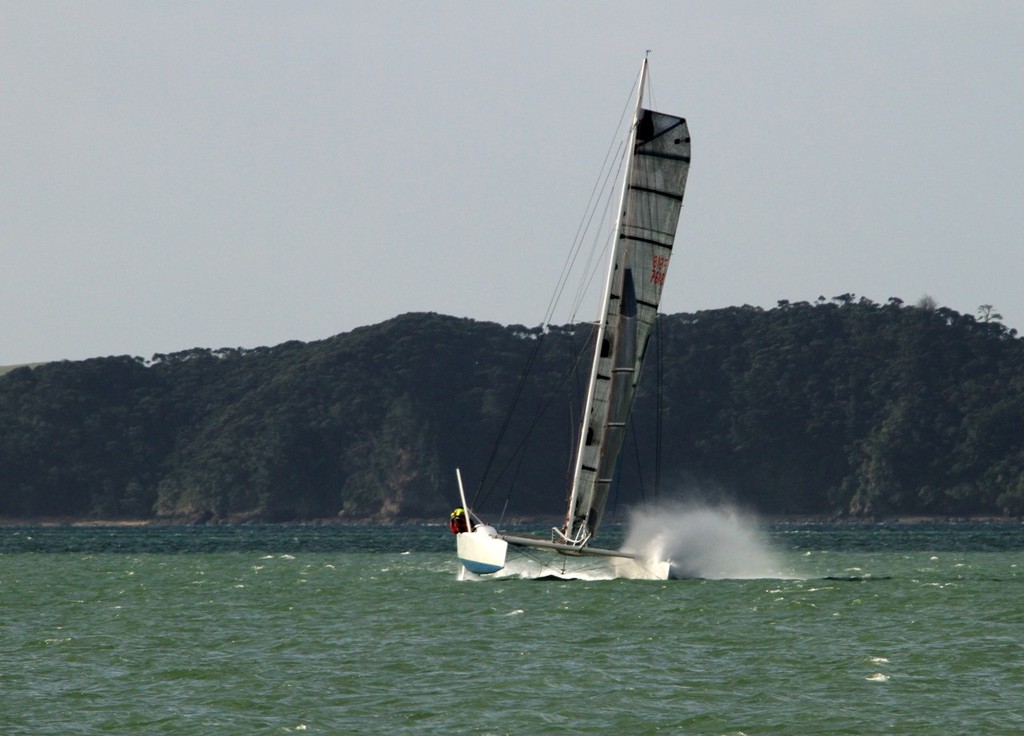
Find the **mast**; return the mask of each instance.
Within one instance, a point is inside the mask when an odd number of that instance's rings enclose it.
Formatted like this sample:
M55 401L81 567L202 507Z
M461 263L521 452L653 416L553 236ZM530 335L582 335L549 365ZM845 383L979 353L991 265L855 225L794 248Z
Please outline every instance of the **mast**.
M644 56L637 86L636 100L627 149L627 159L621 187L610 255L602 300L602 308L598 318L598 328L583 414L572 484L563 530L567 542L578 544L585 544L590 535L582 530L574 528L574 519L580 491L581 476L588 439L592 442L594 438L588 431L589 419L593 410L596 386L607 332L607 313L611 295L619 246L619 234L625 213L626 198L629 186L638 125L642 111L642 103L648 70L648 57Z
M565 522L559 534L563 543L582 547L597 531L611 486L645 352L656 315L674 239L690 161L690 139L685 119L644 109L642 102L649 62L644 58L637 87L637 100L629 136L624 171L584 410Z

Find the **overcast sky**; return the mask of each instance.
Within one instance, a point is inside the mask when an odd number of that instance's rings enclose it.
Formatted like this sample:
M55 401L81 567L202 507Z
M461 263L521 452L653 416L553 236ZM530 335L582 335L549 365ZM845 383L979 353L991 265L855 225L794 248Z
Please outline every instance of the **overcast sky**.
M883 302L893 295L913 303L925 294L962 313L992 303L1010 328L1024 329L1024 3L1014 2L208 2L0 2L0 364L124 354L144 356L194 347L249 347L323 338L411 311L431 311L505 323L540 324L645 50L650 48L654 106L689 119L694 162L662 310L670 313L853 293Z

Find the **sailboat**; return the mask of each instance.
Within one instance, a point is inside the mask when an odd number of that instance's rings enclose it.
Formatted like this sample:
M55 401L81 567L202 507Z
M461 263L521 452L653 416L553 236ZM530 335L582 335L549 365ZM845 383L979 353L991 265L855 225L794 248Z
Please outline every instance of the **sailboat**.
M685 118L646 109L643 102L649 62L644 58L637 84L636 105L628 135L621 185L584 406L563 525L552 529L550 538L506 534L483 522L468 506L460 471L456 472L463 513L453 521L458 557L464 571L483 576L504 570L509 549L545 551L567 558L589 556L630 563L639 572L630 576L666 579L671 575L671 562L656 551L602 548L592 544L599 531L615 473L633 400L661 297L675 238L690 162L690 138Z

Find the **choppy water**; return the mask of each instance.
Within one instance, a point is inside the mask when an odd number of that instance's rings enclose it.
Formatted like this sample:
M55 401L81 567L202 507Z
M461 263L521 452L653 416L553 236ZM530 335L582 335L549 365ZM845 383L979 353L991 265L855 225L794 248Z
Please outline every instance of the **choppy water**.
M449 535L441 528L301 527L71 529L0 528L0 731L4 734L580 734L1024 734L1024 527L975 525L886 527L780 526L769 533L778 563L793 579L562 582L505 579L459 584Z

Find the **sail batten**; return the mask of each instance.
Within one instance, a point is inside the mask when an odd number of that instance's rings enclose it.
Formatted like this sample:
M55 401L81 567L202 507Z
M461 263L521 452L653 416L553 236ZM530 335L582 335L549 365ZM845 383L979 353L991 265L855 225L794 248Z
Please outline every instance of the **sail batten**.
M667 243L648 237L644 237L625 235L620 236L622 240L629 240L635 242L653 245L665 248L671 250L673 245L671 242Z
M681 202L683 198L682 195L667 191L652 189L654 188L643 187L636 185L631 185L630 190L669 198Z
M690 159L689 155L675 154L664 152L649 151L637 155L653 158L669 159L682 162L689 163Z

